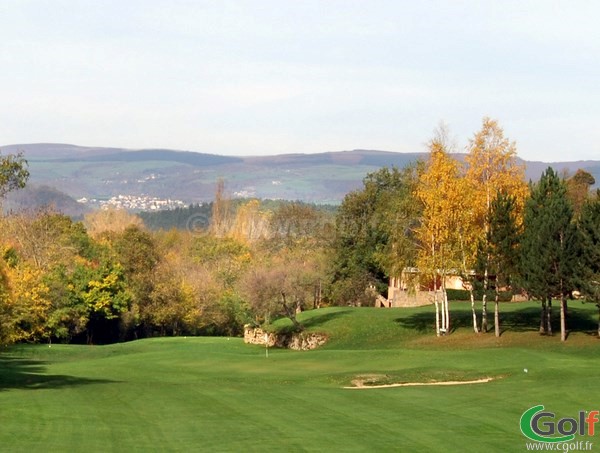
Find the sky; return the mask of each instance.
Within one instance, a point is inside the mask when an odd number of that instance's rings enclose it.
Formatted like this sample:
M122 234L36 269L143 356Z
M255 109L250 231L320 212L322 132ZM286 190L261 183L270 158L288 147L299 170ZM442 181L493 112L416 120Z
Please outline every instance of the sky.
M367 149L422 153L440 122L447 124L460 152L464 150L487 116L498 120L508 138L515 141L519 156L528 160L555 161L600 159L600 2L577 0L422 1L384 0L195 0L0 0L0 145L49 142L129 148L167 148L230 155L261 155Z

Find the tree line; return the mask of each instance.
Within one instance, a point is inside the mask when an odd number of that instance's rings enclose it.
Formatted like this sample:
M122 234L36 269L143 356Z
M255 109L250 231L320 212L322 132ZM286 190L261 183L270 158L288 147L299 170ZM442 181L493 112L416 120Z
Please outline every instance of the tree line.
M361 299L361 288L370 283L383 291L389 277L402 275L404 269L418 269L407 278L417 279L412 285L430 290L435 311L435 328L437 336L451 332L451 313L449 309L447 283L449 276L460 276L471 303L474 333L487 332L491 324L488 312L489 298L494 302L494 328L496 336L500 335L499 303L503 292L518 293L541 302L540 332L552 334L550 319L553 299L560 302L561 340L567 336L568 300L574 293L598 304L600 292L600 195L590 191L595 182L590 174L582 170L573 175L558 175L551 167L545 171L538 182L525 182L523 167L517 159L515 143L506 138L497 121L484 117L481 128L469 141L465 154L457 156L447 128L441 125L428 143L429 155L427 160L402 170L385 168L368 176L362 189L347 195L338 212L335 250L336 288L346 300ZM481 311L476 310L476 295L481 295Z
M302 203L230 199L223 181L217 184L213 203L146 217L117 210L96 211L77 221L51 210L5 214L0 220L0 344L22 341L104 343L161 335L240 335L244 324L265 324L282 315L290 319L295 329L303 329L296 316L299 311L329 305L373 305L375 294L386 294L389 277L401 276L405 269L418 269L412 285L431 291L436 335L450 334L452 327L446 284L448 276L461 276L471 307L474 332L487 332L493 323L496 335L500 335L500 302L504 293L518 293L540 301L540 332L551 334L552 301L559 301L562 339L567 339L568 300L574 293L600 305L600 196L590 190L595 182L584 170L572 175L558 175L550 167L537 182L526 182L515 148L496 121L485 117L481 129L474 134L464 155L458 155L446 128L440 126L428 143L429 159L402 169L385 167L366 176L361 189L348 193L337 210ZM0 196L26 186L28 164L22 155L0 156ZM489 313L489 303L494 303L493 321Z
M327 241L331 234L332 214L327 210L296 202L262 203L257 200L231 201L220 184L206 225L206 209L194 206L190 215L180 228L149 230L140 217L122 210L100 210L87 215L78 222L62 214L48 210L7 214L0 219L0 344L19 342L51 342L106 343L154 336L173 335L241 335L244 324L264 324L280 316L288 316L301 329L295 314L302 309L320 306L324 299Z

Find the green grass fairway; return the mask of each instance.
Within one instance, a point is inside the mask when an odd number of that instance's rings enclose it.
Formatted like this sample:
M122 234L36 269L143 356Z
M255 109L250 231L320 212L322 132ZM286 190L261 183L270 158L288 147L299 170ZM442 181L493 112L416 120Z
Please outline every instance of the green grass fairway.
M468 305L450 304L457 330L449 337L435 338L432 330L433 308L403 309L333 308L306 312L302 318L309 330L329 333L330 343L310 353L271 349L267 359L263 347L245 345L239 338L167 338L104 346L35 345L11 347L0 353L0 451L14 452L239 451L395 451L418 452L449 451L526 451L526 441L519 429L519 418L525 410L540 403L559 417L576 416L579 410L600 409L598 374L600 344L594 335L596 312L594 306L572 303L571 314L578 327L562 345L557 337L542 338L536 333L537 304L503 304L506 313L503 336L495 340L493 333L477 336L470 331ZM351 390L344 389L357 375L377 375L382 381L395 382L435 379L470 379L491 376L499 379L483 384Z

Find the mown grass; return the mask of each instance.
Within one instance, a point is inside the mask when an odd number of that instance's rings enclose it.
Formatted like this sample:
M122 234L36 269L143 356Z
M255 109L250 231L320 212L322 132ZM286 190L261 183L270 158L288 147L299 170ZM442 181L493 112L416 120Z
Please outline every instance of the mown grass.
M480 451L522 451L526 440L519 432L518 421L523 411L538 403L561 416L575 416L579 410L598 409L597 365L600 353L594 332L595 307L573 303L570 311L577 323L565 345L556 337L541 337L536 330L537 306L533 304L504 304L504 335L496 340L492 333L476 335L469 331L470 307L451 304L456 330L448 337L436 338L432 330L432 307L409 309L330 308L304 313L301 318L308 330L328 333L330 340L322 349L306 352L269 349L246 345L238 338L179 338L153 339L107 346L30 345L9 347L0 354L0 450L9 451L471 451L469 445ZM465 380L488 376L499 378L489 383L447 387L403 387L354 391L341 388L361 375L378 375L385 383L452 379Z

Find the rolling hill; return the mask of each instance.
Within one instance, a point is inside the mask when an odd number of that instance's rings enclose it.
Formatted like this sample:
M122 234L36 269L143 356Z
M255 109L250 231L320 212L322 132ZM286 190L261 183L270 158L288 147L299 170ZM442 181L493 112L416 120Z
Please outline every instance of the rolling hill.
M339 203L349 191L359 188L365 175L384 166L401 167L426 157L426 153L402 153L372 150L359 150L305 154L289 154L270 156L235 157L195 152L164 149L149 149L135 150L116 148L92 147L48 143L11 145L0 147L3 154L22 151L28 160L31 174L30 184L53 187L76 199L84 198L101 200L120 195L144 196L182 200L186 203L197 203L213 199L216 180L225 179L227 189L232 196L298 200L320 203ZM550 165L558 171L573 172L580 168L590 172L600 182L600 161L586 161L551 163L525 161L528 179L536 180L544 169ZM462 159L465 155L458 154L456 159Z

